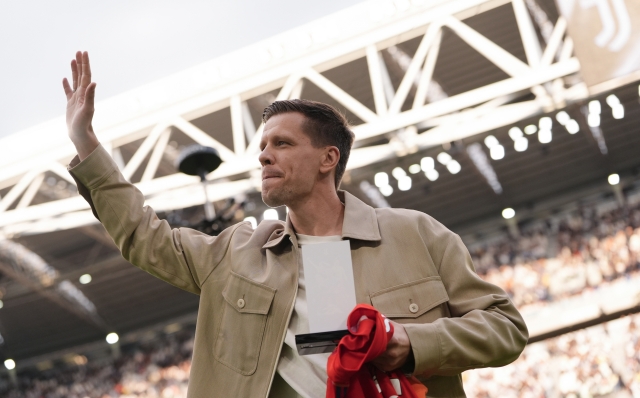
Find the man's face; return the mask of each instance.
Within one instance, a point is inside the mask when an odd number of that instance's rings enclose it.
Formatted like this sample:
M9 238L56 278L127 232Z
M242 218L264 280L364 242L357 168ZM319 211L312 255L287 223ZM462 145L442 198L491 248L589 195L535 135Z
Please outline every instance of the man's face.
M290 206L311 194L317 180L324 149L314 147L309 136L303 130L305 116L299 113L292 112L275 115L266 122L260 144L261 152L259 159L262 166L262 198L265 204L271 207L286 205Z

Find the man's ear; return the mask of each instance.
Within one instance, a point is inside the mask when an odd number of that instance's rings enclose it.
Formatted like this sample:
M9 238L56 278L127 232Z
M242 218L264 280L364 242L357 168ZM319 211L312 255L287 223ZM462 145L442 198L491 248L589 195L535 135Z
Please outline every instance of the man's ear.
M324 152L321 159L320 166L320 173L327 173L336 167L340 159L340 153L337 147L333 146L328 146L324 148Z

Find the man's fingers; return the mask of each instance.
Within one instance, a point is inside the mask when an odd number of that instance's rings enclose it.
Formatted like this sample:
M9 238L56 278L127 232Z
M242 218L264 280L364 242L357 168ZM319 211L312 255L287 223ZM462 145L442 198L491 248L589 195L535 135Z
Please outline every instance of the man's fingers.
M81 75L80 82L80 86L83 87L88 87L91 82L91 72L88 53L86 51L82 53Z
M84 107L88 107L92 109L93 109L94 105L96 87L96 83L94 82L90 83L86 90L85 95L85 100Z
M78 89L81 85L82 76L83 72L82 57L82 53L79 51L77 51L75 60L77 72L77 84L75 88L74 86L74 90Z
M78 80L78 76L77 63L75 59L71 61L72 78L73 86L73 90L74 92L77 88Z
M73 90L71 88L67 79L65 77L62 82L66 97L67 97L67 100L69 100L73 94Z

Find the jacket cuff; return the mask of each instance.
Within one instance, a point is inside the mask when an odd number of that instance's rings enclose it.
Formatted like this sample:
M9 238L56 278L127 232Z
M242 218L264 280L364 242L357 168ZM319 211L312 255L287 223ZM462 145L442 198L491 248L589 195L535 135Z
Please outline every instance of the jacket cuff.
M113 172L117 170L117 166L108 153L102 145L98 145L94 151L83 160L81 162L78 156L74 157L70 163L68 169L72 176L89 190L95 189L109 177Z
M432 323L425 324L403 324L410 341L415 362L415 368L412 374L428 374L433 373L433 370L440 368L441 360L441 347L438 335L437 325Z

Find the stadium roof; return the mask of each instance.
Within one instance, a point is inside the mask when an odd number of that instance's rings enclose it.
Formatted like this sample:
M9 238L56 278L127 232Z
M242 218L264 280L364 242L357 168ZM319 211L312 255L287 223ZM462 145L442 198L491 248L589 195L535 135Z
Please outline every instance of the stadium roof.
M147 202L167 217L198 220L204 199L197 180L176 173L173 163L181 148L195 142L218 147L226 162L208 177L210 193L220 207L226 198L243 195L254 204L243 212L258 217L263 209L253 176L257 166L256 146L262 109L276 98L308 98L333 104L344 110L354 125L357 141L343 187L375 205L411 208L426 212L459 233L487 219L498 220L503 207L514 207L521 221L546 209L551 199L577 192L606 190L606 176L617 171L624 182L638 176L640 161L634 149L640 147L637 85L615 89L625 117L616 119L605 93L596 98L601 108L598 126L588 124L588 91L578 75L580 64L572 55L571 41L552 1L492 0L408 1L369 1L96 105L96 131L125 173L147 196ZM3 264L0 285L5 307L0 310L0 332L6 342L0 349L5 356L21 359L104 338L108 331L126 332L197 311L198 297L169 286L126 263L78 195L64 167L74 153L61 118L0 141L0 234L30 249L58 272L53 285L34 286ZM70 281L93 304L103 323L90 321L74 312L73 304L62 305L45 294L62 281ZM433 182L422 170L413 175L410 166L420 162L430 156L439 177ZM375 173L386 172L394 192L388 197L375 185ZM399 167L412 179L408 191L400 190L392 169ZM580 130L572 135L557 119L563 109ZM515 151L513 127L518 127L529 148L521 152ZM524 129L530 125L550 131L551 142L538 131L530 135ZM503 147L503 158L490 158L496 142ZM91 274L92 282L82 286L78 281L82 274Z

